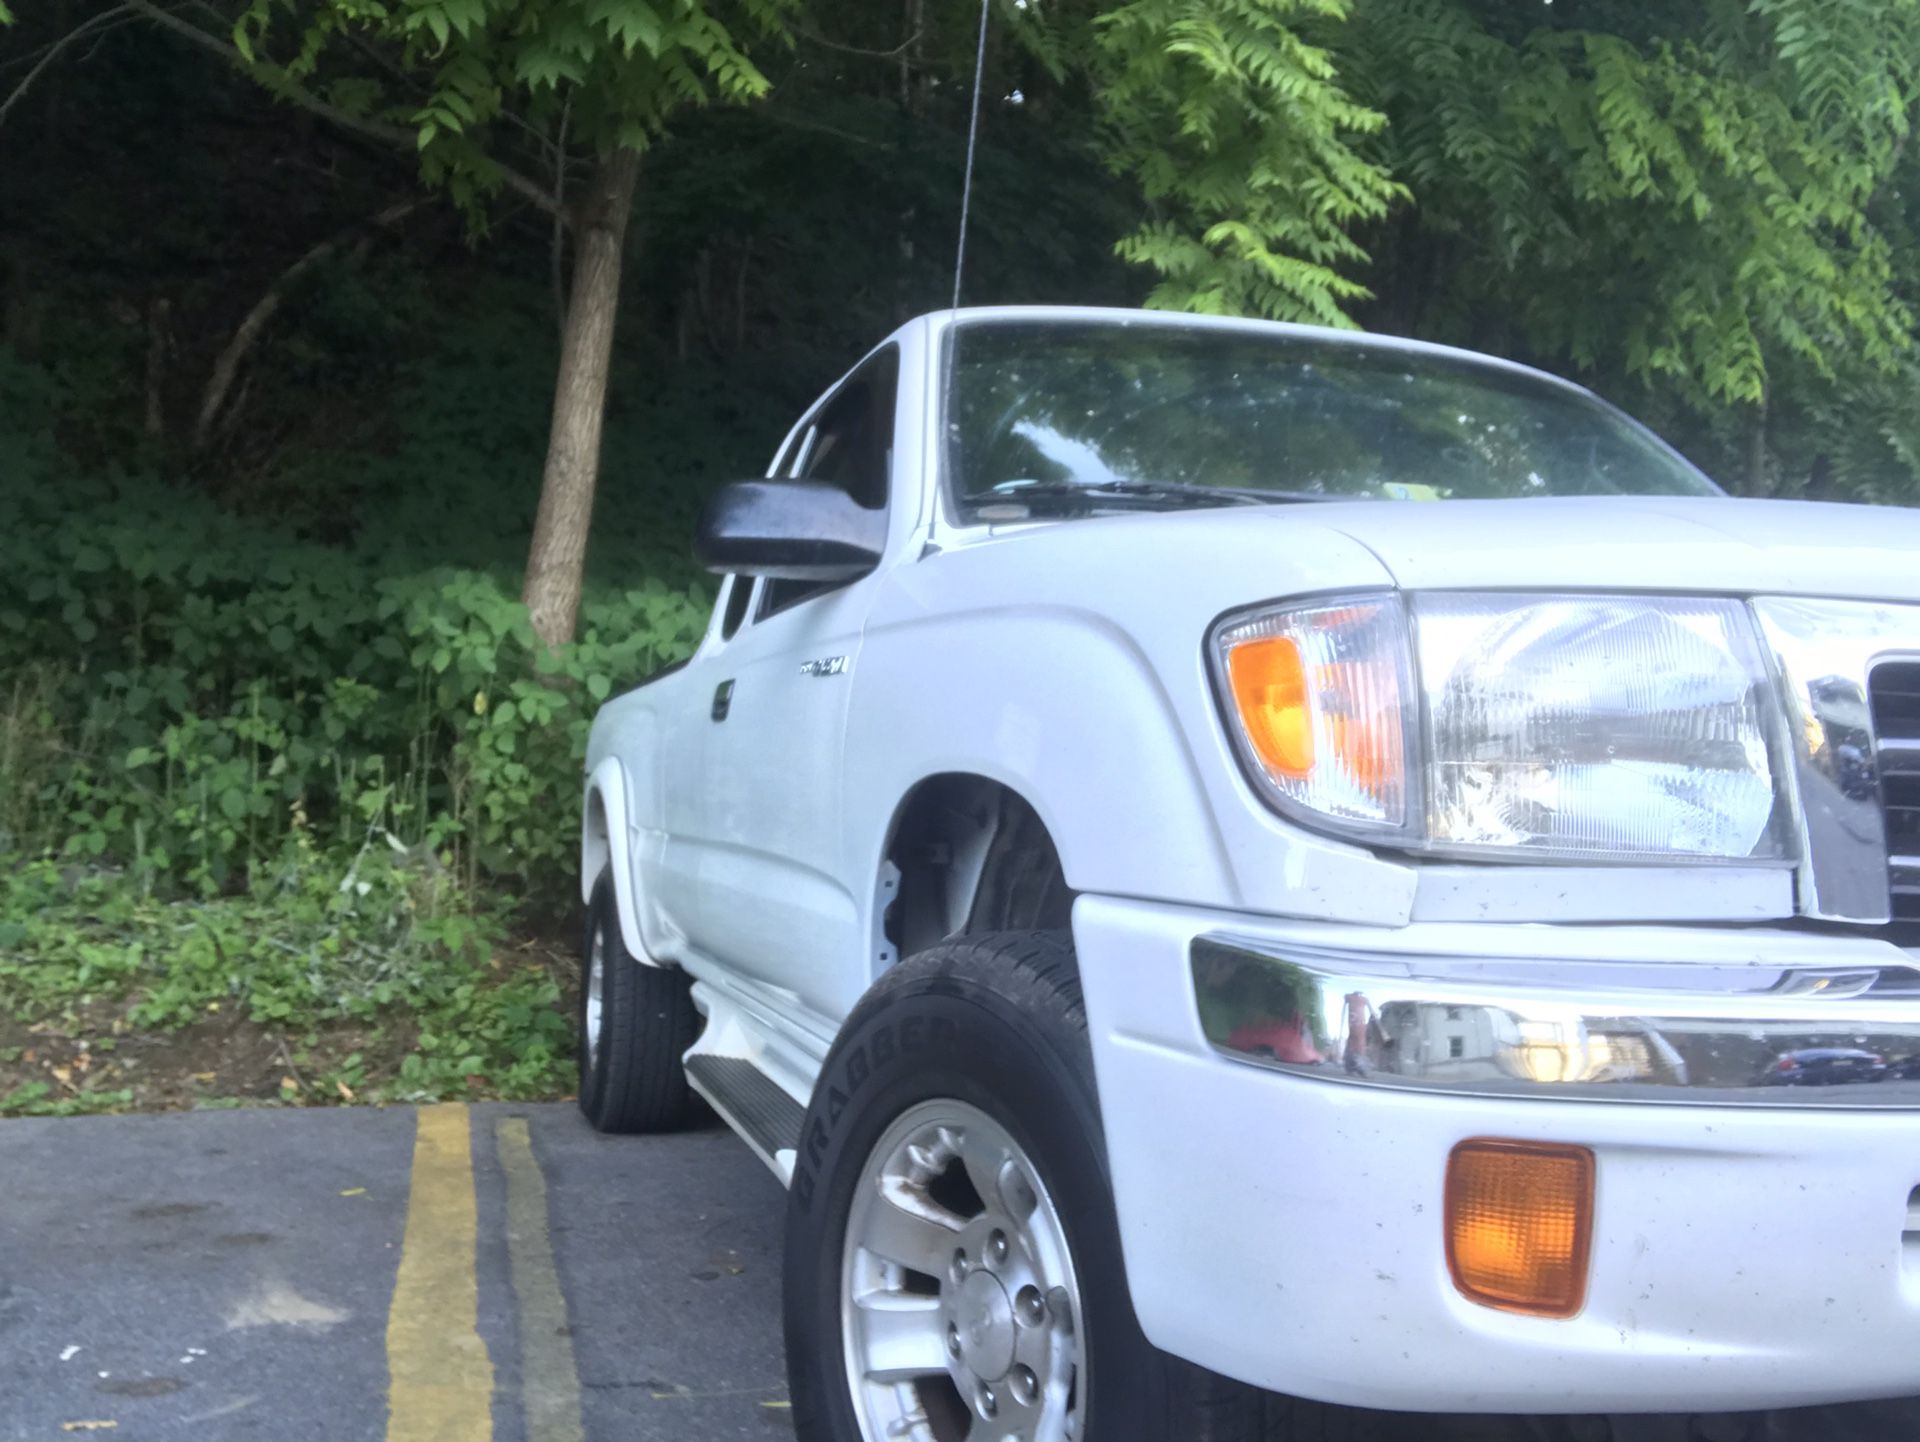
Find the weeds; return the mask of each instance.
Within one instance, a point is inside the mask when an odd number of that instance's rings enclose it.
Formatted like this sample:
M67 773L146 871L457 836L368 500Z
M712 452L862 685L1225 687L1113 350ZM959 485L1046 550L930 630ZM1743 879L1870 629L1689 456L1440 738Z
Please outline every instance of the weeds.
M40 860L14 864L0 874L0 1011L28 1041L51 1036L73 1044L57 1053L44 1042L0 1049L16 1075L36 1048L53 1075L0 1092L0 1112L37 1114L112 1109L132 1100L114 1053L132 1033L177 1033L218 1017L274 1037L288 1082L283 1101L418 1100L468 1096L543 1097L564 1089L570 1072L571 1030L556 979L544 963L514 957L501 917L474 910L447 876L410 859L380 832L343 873L312 849L296 844L245 893L211 899L163 900L128 885L124 875ZM357 1044L344 1055L329 1041L344 1034Z

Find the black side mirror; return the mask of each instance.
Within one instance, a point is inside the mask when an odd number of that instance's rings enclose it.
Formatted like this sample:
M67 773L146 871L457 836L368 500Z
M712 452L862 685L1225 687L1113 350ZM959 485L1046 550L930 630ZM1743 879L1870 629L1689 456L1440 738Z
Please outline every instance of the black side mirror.
M863 508L842 490L821 483L785 480L755 480L725 485L713 494L705 505L696 532L696 554L703 565L716 572L799 580L842 581L872 570L880 561L886 538L886 513Z

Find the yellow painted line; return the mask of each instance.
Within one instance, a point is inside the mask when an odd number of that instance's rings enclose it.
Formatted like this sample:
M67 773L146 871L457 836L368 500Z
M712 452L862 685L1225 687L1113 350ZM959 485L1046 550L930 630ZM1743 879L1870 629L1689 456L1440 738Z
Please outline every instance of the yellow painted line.
M527 1120L521 1117L503 1117L496 1121L495 1134L498 1154L506 1177L509 1266L518 1312L524 1411L528 1442L584 1442L580 1391L566 1308L552 1248L545 1177L532 1150Z
M407 1217L397 1278L388 1320L389 1412L386 1442L491 1442L493 1369L486 1345L478 1333L477 1224L468 1109L460 1104L419 1109Z

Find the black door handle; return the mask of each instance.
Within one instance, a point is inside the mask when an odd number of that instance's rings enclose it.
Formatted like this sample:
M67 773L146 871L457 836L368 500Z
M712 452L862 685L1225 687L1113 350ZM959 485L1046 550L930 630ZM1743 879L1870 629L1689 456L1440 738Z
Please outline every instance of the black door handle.
M730 679L720 683L715 690L711 707L711 719L716 722L724 721L728 717L734 688L734 681Z

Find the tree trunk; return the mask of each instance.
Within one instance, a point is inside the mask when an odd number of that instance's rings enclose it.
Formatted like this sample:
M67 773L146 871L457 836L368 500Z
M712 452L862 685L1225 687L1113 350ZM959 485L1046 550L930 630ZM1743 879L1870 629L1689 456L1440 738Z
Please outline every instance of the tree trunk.
M1747 473L1745 494L1751 497L1764 497L1769 495L1767 465L1768 455L1769 395L1764 389L1762 395L1749 419Z
M556 646L572 640L580 602L585 556L600 455L613 338L619 298L625 236L638 174L639 152L623 148L599 164L576 225L576 258L558 369L549 448L522 596L530 611L533 629L545 644Z
M146 435L155 440L165 440L165 396L167 380L167 360L170 347L170 301L162 296L150 299L147 312L148 338L145 377L145 405L144 428Z

